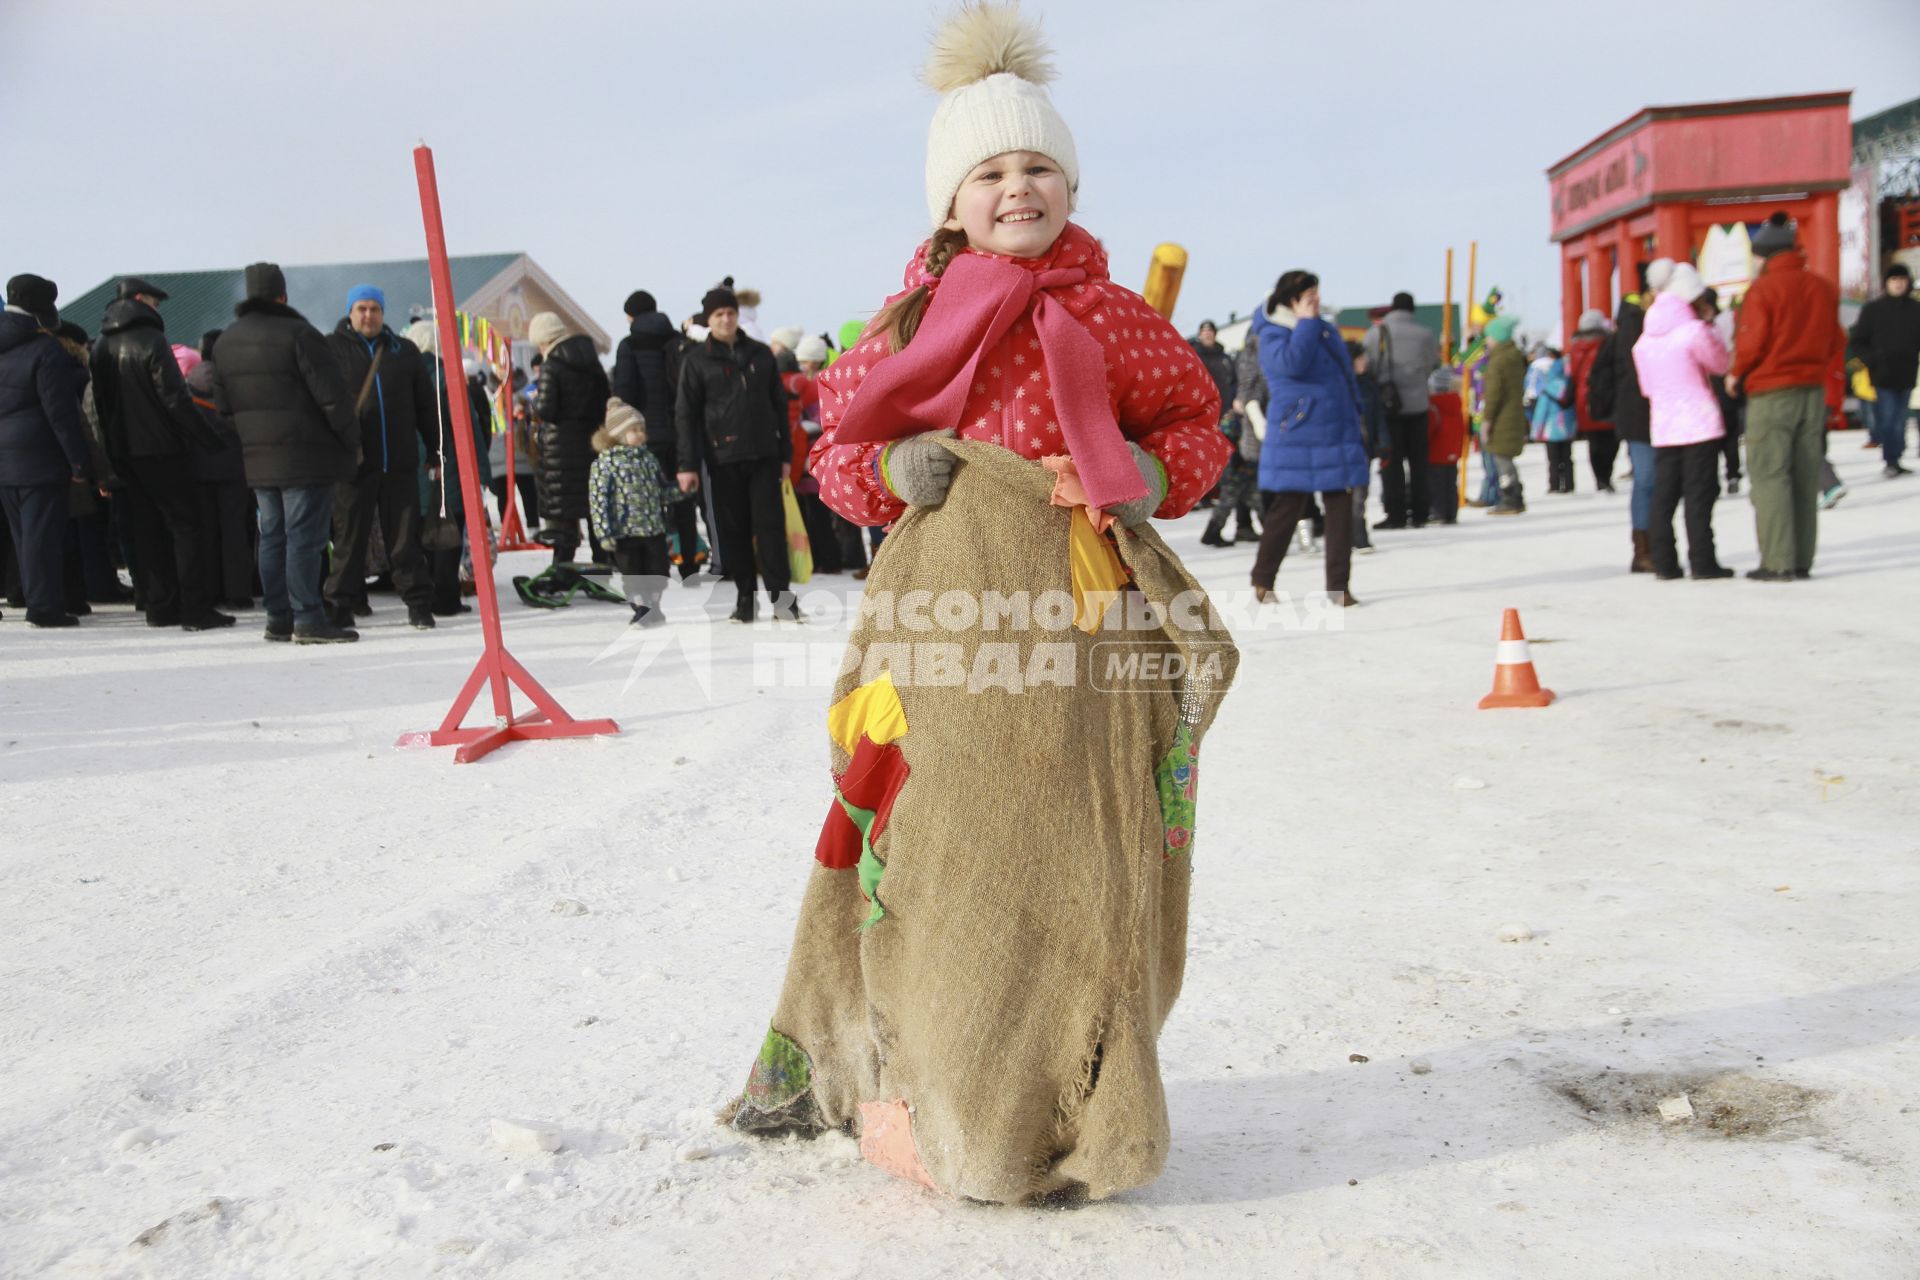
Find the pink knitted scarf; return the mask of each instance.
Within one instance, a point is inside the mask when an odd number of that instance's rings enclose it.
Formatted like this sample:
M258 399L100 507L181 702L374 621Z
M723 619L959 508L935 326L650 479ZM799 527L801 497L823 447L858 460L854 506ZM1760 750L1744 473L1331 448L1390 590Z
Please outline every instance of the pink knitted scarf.
M1109 402L1104 354L1098 341L1051 293L1087 281L1085 267L1056 267L1035 271L1004 259L964 252L954 257L939 280L925 279L933 293L915 336L903 350L881 360L860 384L834 435L838 444L893 441L925 431L957 427L979 366L1030 306L1062 434L1092 506L1103 509L1144 496L1148 492Z

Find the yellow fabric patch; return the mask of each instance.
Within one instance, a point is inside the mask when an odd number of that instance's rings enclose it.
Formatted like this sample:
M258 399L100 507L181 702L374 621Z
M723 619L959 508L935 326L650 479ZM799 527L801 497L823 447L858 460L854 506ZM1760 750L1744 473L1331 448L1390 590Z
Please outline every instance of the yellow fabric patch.
M1097 634L1104 614L1125 587L1127 576L1114 545L1094 526L1088 507L1077 508L1070 522L1070 562L1072 587L1075 605L1075 625L1088 634Z
M908 725L890 672L882 672L877 678L853 690L830 708L828 718L829 735L851 756L863 734L880 747L907 734Z

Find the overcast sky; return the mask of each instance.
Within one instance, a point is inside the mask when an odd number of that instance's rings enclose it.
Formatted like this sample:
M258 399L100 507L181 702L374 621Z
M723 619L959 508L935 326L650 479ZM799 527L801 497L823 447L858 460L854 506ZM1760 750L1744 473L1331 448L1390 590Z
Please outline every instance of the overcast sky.
M933 97L914 77L943 6L920 1L525 3L0 2L10 121L1 135L0 275L30 270L55 278L66 300L115 273L422 256L424 249L410 150L422 138L434 147L452 252L527 251L616 335L626 293L644 286L678 319L724 274L763 291L762 323L828 330L878 307L925 229L922 165ZM1056 49L1055 99L1076 137L1083 172L1079 220L1107 243L1117 281L1141 288L1152 246L1172 239L1192 254L1176 323L1246 311L1287 267L1319 271L1330 304L1378 303L1400 287L1437 301L1446 249L1480 245L1481 278L1543 332L1558 314L1545 168L1645 105L1853 89L1856 118L1919 95L1920 1L1846 0L1824 5L1677 0L1453 6L1393 0L1029 1Z

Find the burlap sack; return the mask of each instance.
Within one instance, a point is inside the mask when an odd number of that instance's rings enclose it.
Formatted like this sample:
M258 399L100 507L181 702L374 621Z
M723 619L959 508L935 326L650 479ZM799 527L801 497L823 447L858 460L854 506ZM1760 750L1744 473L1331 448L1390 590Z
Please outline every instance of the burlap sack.
M894 745L908 769L861 870L813 867L773 1025L731 1123L750 1132L849 1130L874 1162L954 1196L1006 1203L1061 1192L1103 1198L1153 1179L1164 1164L1170 1139L1155 1040L1181 986L1185 953L1193 786L1192 756L1232 678L1238 655L1197 585L1153 530L1113 531L1139 595L1170 616L1128 631L1118 607L1098 635L1061 625L1057 606L1026 627L912 630L907 592L1026 595L1032 600L1070 592L1069 522L1084 516L1048 503L1054 480L1041 466L986 443L953 442L959 460L944 504L910 510L886 538L867 581L867 602L834 693L836 705L887 669L907 725ZM926 685L917 676L952 679L952 668L900 651L899 644L958 644L966 683ZM852 757L835 742L831 762L839 779ZM1167 679L1172 654L1184 659L1184 677ZM944 621L964 621L966 609L954 604ZM1063 654L1075 669L1056 684Z

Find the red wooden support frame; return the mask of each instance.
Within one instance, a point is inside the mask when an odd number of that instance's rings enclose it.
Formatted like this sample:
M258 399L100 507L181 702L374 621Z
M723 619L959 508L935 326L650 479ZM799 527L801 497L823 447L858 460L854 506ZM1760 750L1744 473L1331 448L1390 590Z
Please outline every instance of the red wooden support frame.
M508 742L618 733L618 726L612 719L576 720L561 707L505 648L494 578L486 565L487 524L480 496L476 452L471 432L453 431L469 543L474 550L476 594L483 630L483 652L438 730L402 734L397 747L456 745L455 763L473 762ZM429 257L439 347L453 422L470 421L470 407L455 317L451 280L432 153L424 144L413 151ZM490 686L494 714L492 726L463 729L462 723L484 684ZM537 708L527 716L515 718L512 689L517 686Z

